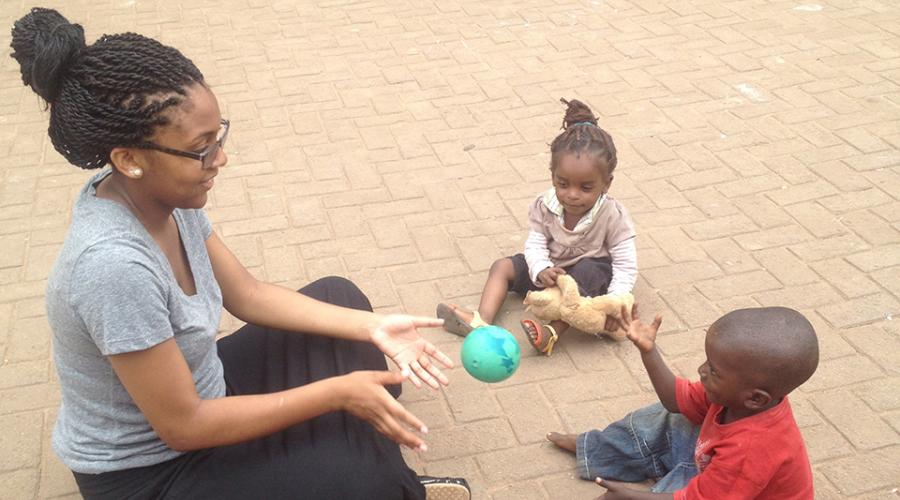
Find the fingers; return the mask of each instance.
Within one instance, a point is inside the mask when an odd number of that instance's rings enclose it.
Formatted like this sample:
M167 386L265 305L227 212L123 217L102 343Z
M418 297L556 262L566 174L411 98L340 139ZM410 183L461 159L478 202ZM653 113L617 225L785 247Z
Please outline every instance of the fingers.
M639 318L638 308L638 304L635 302L632 307L632 309L630 317L634 320L638 320Z
M657 314L651 326L654 330L658 330L661 326L662 318L661 314Z
M550 273L549 274L552 281L555 284L559 276L566 274L564 269L555 267L550 269Z
M609 331L613 328L614 324L613 326L612 316L607 316L605 321L604 324L603 330L605 331Z
M596 484L600 485L601 487L605 488L609 491L616 491L620 488L618 486L611 483L599 477L598 476L595 480Z
M561 275L566 274L565 270L561 268L557 267L550 267L545 269L538 274L538 279L544 287L551 287L555 285L557 278Z
M381 385L393 385L402 383L410 374L408 367L401 367L401 372L385 371L381 371L375 372L375 381Z
M392 414L409 428L414 429L422 433L428 433L428 428L424 423L394 399L392 397L390 400Z
M400 384L408 378L417 388L421 388L421 382L409 365L399 365L401 372L396 372L388 371L378 372L375 381L381 385L391 385Z
M372 421L378 431L399 444L421 451L427 451L427 447L422 439L408 429L411 428L423 433L427 433L428 429L422 422L395 400L385 393L387 400L385 411L375 417Z
M438 327L442 326L445 320L436 318L428 317L409 317L415 327L424 327L422 328Z
M427 343L424 349L425 353L432 357L440 363L447 368L452 368L454 364L453 360L444 353L438 349L431 343Z
M538 279L544 287L546 287L553 286L549 277L549 270L544 270L546 271L541 271L538 275Z
M401 445L421 451L426 451L427 447L421 437L415 433L427 433L428 429L425 424L402 406L383 386L389 384L396 384L413 375L408 368L404 367L402 372L378 371L364 371L354 372L348 375L358 381L350 384L353 390L348 404L344 409L368 422L379 432Z
M441 385L445 386L449 384L449 378L441 372L440 368L431 361L430 357L434 358L439 362L448 368L453 366L452 360L446 355L438 350L431 343L426 343L423 349L423 356L409 364L411 382L418 388L421 388L421 381L435 389L439 389Z
M436 365L432 363L428 357L422 357L419 362L422 367L440 384L445 386L449 384L449 379L441 371Z
M403 368L409 372L409 379L417 389L422 387L422 382L415 369L411 365L407 365L407 366Z
M427 369L425 366L426 363L431 366L426 357L422 357L421 359L411 363L410 366L414 374L422 381L434 389L438 389L440 386L437 381Z
M621 323L612 315L608 315L606 319L604 327L604 331L611 332L615 332L621 327Z
M621 321L626 330L629 328L631 323L631 318L627 311L627 307L623 304L620 311Z

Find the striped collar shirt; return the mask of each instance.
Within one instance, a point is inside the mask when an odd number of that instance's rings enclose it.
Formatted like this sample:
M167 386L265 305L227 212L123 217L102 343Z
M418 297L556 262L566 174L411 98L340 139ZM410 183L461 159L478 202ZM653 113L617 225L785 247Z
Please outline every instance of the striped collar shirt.
M557 216L561 224L564 226L564 210L555 193L555 189L551 188L544 194L543 202L546 208ZM594 218L601 207L606 198L606 194L602 194L597 200L592 208L578 221L572 232L578 232L589 226L593 223Z

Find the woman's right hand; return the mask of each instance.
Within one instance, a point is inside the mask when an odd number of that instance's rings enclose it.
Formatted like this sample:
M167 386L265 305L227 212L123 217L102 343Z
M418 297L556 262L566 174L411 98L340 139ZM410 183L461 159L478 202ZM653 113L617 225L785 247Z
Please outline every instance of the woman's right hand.
M409 376L409 372L372 371L356 371L339 377L340 383L338 396L340 409L372 424L378 431L397 443L418 451L427 451L427 447L422 439L408 429L412 428L427 434L427 428L422 422L406 409L385 389L385 385L400 384Z

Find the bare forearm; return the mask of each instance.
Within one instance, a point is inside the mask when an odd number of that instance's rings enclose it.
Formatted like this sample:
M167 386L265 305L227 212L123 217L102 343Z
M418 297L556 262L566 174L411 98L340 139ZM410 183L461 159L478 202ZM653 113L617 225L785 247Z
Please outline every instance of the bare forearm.
M369 341L368 327L378 321L378 316L368 311L345 308L321 302L281 286L256 281L253 287L247 290L241 298L225 304L227 309L238 318L249 323L290 331L299 331L361 341Z
M660 401L666 409L672 412L678 412L677 402L675 388L675 377L662 358L657 348L654 346L650 351L641 353L643 363Z
M325 304L286 288L259 281L245 269L214 232L207 240L206 244L215 275L221 290L225 308L236 317L249 323L291 331L298 331L356 340L370 341L367 326L378 321L378 317L370 312L353 310Z
M184 418L173 435L163 437L169 446L180 451L185 451L229 445L269 435L293 425L339 409L338 396L341 382L339 378L330 378L292 389L270 394L235 396L200 401L192 413Z

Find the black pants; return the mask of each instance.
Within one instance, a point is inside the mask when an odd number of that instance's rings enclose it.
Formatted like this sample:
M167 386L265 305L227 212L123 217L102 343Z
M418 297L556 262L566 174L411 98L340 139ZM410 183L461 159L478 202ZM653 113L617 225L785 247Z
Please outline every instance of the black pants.
M82 495L87 499L237 499L254 498L279 499L424 499L424 491L414 471L407 467L397 445L376 431L371 425L344 412L334 412L296 425L267 437L233 445L190 452L169 461L155 465L94 475L74 473ZM383 370L387 367L382 353L371 344L274 330L247 324L235 333L218 341L218 353L223 363L228 394L233 395L275 392L358 370ZM369 301L354 284L344 279L331 277L319 280L301 289L301 293L326 302L358 309L372 310ZM394 396L399 396L400 386L388 388Z
M591 297L606 295L611 280L612 272L611 259L606 257L598 258L583 258L573 265L565 268L566 273L573 277L578 285L580 296ZM515 274L514 279L508 282L509 290L524 296L529 291L544 289L534 284L531 280L525 255L520 253L508 258L513 262Z

